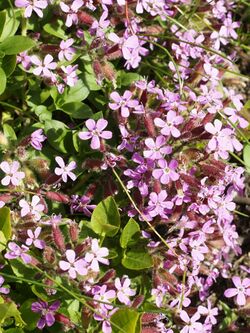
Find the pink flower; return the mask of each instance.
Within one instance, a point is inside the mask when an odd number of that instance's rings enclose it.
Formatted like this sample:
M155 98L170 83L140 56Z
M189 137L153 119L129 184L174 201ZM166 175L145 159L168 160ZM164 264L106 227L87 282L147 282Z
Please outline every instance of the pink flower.
M65 59L69 61L71 61L75 53L75 49L71 47L73 44L75 39L71 38L64 41L63 39L60 43L60 51L58 55L59 60L62 61Z
M41 317L38 321L37 324L37 328L41 330L47 325L49 327L53 326L55 322L55 311L57 311L60 306L60 301L56 301L50 305L46 302L41 300L40 301L32 303L31 308L32 311L41 315Z
M190 318L187 313L186 311L182 310L180 313L180 318L188 325L186 325L181 329L180 333L194 333L202 331L202 329L203 325L199 322L196 321L200 319L200 314L197 312Z
M0 163L0 169L7 174L6 175L1 181L1 184L5 186L7 186L10 184L15 185L13 186L18 186L23 178L25 178L25 173L18 170L20 166L20 164L17 160L11 163L4 161Z
M42 9L45 9L48 5L48 4L47 0L15 0L15 6L20 8L24 7L25 8L24 17L27 18L31 16L32 15L32 11L35 11L37 15L41 18L43 17L43 14Z
M152 174L154 178L159 179L162 184L167 184L171 181L175 181L179 179L179 174L175 171L178 166L178 162L175 160L171 160L169 164L168 164L166 160L162 159L161 158L158 162L158 166L161 168L154 169Z
M31 61L34 65L38 66L33 70L33 74L37 75L38 76L42 76L50 78L52 75L51 69L52 70L53 70L57 67L57 63L55 62L53 62L53 57L49 54L47 54L42 62L37 56L31 56Z
M8 251L4 256L5 258L10 260L18 258L21 258L26 264L30 263L32 259L30 255L25 253L30 249L24 245L21 246L21 247L17 245L17 244L13 242L9 242L8 247Z
M111 139L112 137L112 132L108 131L104 131L108 124L107 120L103 119L99 119L96 123L93 119L88 119L85 123L89 131L85 132L80 132L79 134L79 138L83 140L87 140L91 139L91 145L90 145L92 149L100 149L101 144L100 142L100 138L107 139Z
M112 92L110 95L111 99L115 102L113 103L109 103L109 105L110 109L115 110L116 110L120 109L122 117L126 118L129 117L130 111L131 108L135 108L138 107L139 103L137 100L132 99L132 93L128 90L126 90L123 95L124 96L120 96L117 92Z
M151 138L147 138L145 141L145 144L149 150L144 150L143 154L145 158L149 158L153 160L160 159L165 158L163 157L167 154L170 154L172 151L172 147L166 145L166 138L163 136L157 136L155 140Z
M166 211L172 209L174 205L173 202L165 200L167 199L167 194L166 190L163 190L158 194L154 192L151 192L149 197L150 199L148 206L149 209L148 214L152 217L159 215L163 218L167 218Z
M68 27L71 27L73 23L74 24L77 24L78 22L78 18L77 14L79 9L83 6L83 1L81 0L74 0L72 4L71 5L67 5L63 2L60 2L60 4L61 10L67 14L67 17L65 25Z
M250 296L250 280L249 278L245 278L241 281L240 277L236 276L235 275L232 279L233 283L234 284L236 288L230 288L225 291L224 294L225 297L230 298L236 296L237 296L236 301L239 306L244 306L246 303L246 296Z
M109 251L108 249L104 247L100 248L98 244L98 240L97 239L93 239L92 241L91 248L91 252L86 253L84 260L90 264L90 268L95 272L99 272L99 262L103 264L108 265L109 264L109 260L104 257L107 257L109 253Z
M68 271L69 275L72 279L75 279L77 277L77 273L80 275L84 276L87 275L88 271L86 268L86 262L82 259L80 259L76 260L76 255L75 251L71 250L67 250L65 254L67 261L62 260L60 261L59 262L59 267L64 271Z
M30 141L31 145L37 150L41 150L42 149L42 145L41 143L45 141L47 137L44 135L43 134L43 130L41 129L39 129L35 131L31 134Z
M61 66L61 70L63 71L62 77L64 81L68 86L73 87L77 83L78 79L78 77L76 71L78 69L78 65L73 65L75 66L69 65L67 66ZM60 88L59 91L60 93Z
M10 289L5 287L2 287L4 283L5 280L4 279L0 274L0 293L4 294L8 294L10 291Z
M130 305L131 302L130 301L129 296L133 296L136 294L135 290L134 290L129 287L131 282L129 278L126 277L125 279L122 279L122 281L118 278L115 279L115 286L117 290L117 296L120 302L126 304L126 305Z
M206 316L205 323L206 324L212 323L210 324L215 325L217 323L217 319L214 317L218 315L218 308L216 307L212 308L212 304L211 304L210 300L207 300L207 308L203 306L199 306L198 308L198 312L202 315Z
M19 202L19 206L22 208L21 211L21 216L23 217L29 214L33 215L35 220L38 221L40 220L41 216L41 214L40 214L44 209L45 208L44 205L39 203L40 201L40 200L39 196L35 195L32 198L31 204L28 203L25 199L21 199Z
M65 165L65 163L61 156L57 156L55 159L58 164L60 167L61 168L57 167L55 169L55 174L62 177L63 182L67 183L67 179L68 177L75 181L77 177L76 176L72 171L73 170L77 167L76 163L75 161L71 161L68 165Z
M161 134L167 136L171 134L172 136L176 138L180 136L180 132L178 128L176 126L180 125L183 121L183 117L181 116L177 116L177 113L174 111L169 111L167 114L166 118L166 122L159 118L156 118L154 121L155 125L162 128L161 130Z
M40 234L42 229L41 227L37 227L34 232L30 229L27 230L28 238L26 240L26 244L27 246L31 246L32 244L37 248L41 249L45 248L45 242L42 240L38 239L38 238Z
M29 70L31 66L31 61L30 57L26 51L22 52L17 55L17 62L20 63L21 63L25 70Z

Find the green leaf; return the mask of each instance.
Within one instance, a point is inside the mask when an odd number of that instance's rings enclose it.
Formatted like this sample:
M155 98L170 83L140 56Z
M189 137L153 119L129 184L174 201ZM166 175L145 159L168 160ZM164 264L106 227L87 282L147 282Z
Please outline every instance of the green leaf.
M13 36L9 37L3 41L0 45L0 51L4 52L6 56L7 55L15 55L26 50L30 49L36 45L36 43L31 39L25 36L21 36L15 35L17 36Z
M4 333L25 333L23 329L19 328L15 327L17 328L11 328L4 331Z
M141 77L138 73L128 72L126 72L122 70L118 72L117 83L118 86L128 86L132 84L134 82L138 80L142 79L142 75Z
M133 270L141 270L152 267L153 263L152 258L147 251L143 246L135 246L125 252L122 261L122 265L127 268Z
M3 69L0 66L0 95L5 91L6 85L7 80L6 75Z
M139 234L140 230L139 224L132 218L130 218L130 219L124 228L121 235L120 239L120 243L122 248L126 248L129 245L135 241L134 237Z
M2 207L0 210L0 229L3 233L7 241L8 240L11 238L12 231L11 226L10 213L10 209L7 207Z
M138 333L137 324L139 320L140 322L140 314L134 310L130 309L119 309L111 318L112 333L122 333L126 332L133 333Z
M7 303L1 304L0 305L0 324L3 324L6 319L11 318L13 317L17 326L24 326L25 324L25 323L22 318L19 311L18 310L16 304L12 302Z
M109 197L100 202L97 206L93 212L91 217L91 221L90 225L94 232L101 235L106 235L110 237L112 237L118 232L120 225L120 215L115 201L112 196L109 196Z
M14 72L16 65L16 55L9 55L4 57L2 63L2 67L5 72L6 76L8 77Z
M61 39L67 39L67 35L66 35L64 30L63 27L63 22L61 21L56 21L58 22L51 24L53 23L48 23L43 26L44 31L45 31L49 34L53 36L57 37Z
M20 11L15 11L15 16L13 16L13 12L10 7L9 9L5 10L0 13L0 42L4 41L7 37L14 36L19 26L20 22Z
M78 80L77 84L73 87L66 87L63 93L64 94L59 94L57 90L56 89L52 89L51 94L56 106L60 109L64 104L74 102L80 102L87 98L88 94L89 94L89 90L81 80Z
M0 252L2 252L6 247L6 245L7 241L3 232L1 230L0 232Z
M3 124L3 128L4 134L6 138L12 141L16 141L17 139L14 129L10 125L6 123L7 124Z
M45 120L49 121L48 120L50 121L52 117L52 112L48 110L46 106L42 105L39 105L34 108L34 110L35 114L39 117L39 121L42 122L47 121Z
M64 123L56 120L48 120L50 121L45 121L44 132L45 130L45 135L46 135L51 146L60 151L64 153L68 153L67 152L65 145L65 141L66 137L70 132L67 127Z
M40 315L40 314L32 312L31 309L31 307L32 303L36 301L35 299L28 299L21 305L20 310L23 320L25 321L27 325L25 328L25 330L29 331L33 331L36 327L38 319L39 321Z
M93 114L91 108L87 105L81 102L69 102L71 103L67 103L61 106L61 110L69 115L73 118L78 119L84 119L91 118Z
M243 151L243 159L245 163L247 172L249 172L250 174L250 145L245 145Z

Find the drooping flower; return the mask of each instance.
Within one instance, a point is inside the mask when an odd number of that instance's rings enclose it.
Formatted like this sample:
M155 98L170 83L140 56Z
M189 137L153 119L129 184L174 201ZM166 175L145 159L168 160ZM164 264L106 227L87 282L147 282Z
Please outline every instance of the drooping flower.
M224 293L225 297L230 298L236 296L236 301L239 306L244 306L246 303L246 296L250 296L250 279L248 278L244 278L242 281L239 276L234 276L232 279L235 288L231 288L227 289Z
M1 161L0 168L1 170L6 173L6 176L1 180L1 184L5 186L7 186L10 184L15 185L13 186L18 186L23 178L25 177L25 173L18 170L20 166L20 164L18 161L14 161L11 163L6 162L8 161L3 161L2 163Z
M136 293L136 291L130 288L131 281L130 280L128 277L124 277L126 278L121 280L118 278L115 279L115 286L117 290L117 297L121 303L123 303L127 305L129 305L131 302L129 298L130 296L134 296Z
M109 260L104 257L107 257L109 253L109 251L107 248L103 247L100 248L97 239L92 239L91 247L91 251L86 253L84 260L88 263L90 264L90 268L95 272L99 272L99 262L103 264L107 265L109 264Z
M19 206L22 208L21 211L21 216L23 217L29 214L33 215L35 220L38 221L39 221L41 217L41 213L44 209L45 208L43 204L40 203L40 199L39 196L35 195L32 198L30 205L25 199L21 199L19 202Z
M54 158L60 167L56 167L55 170L55 174L62 177L63 182L67 182L68 177L75 181L77 177L76 176L72 171L73 170L77 167L76 163L75 161L71 161L68 165L65 165L65 163L62 157L58 156Z
M37 323L37 328L41 330L46 326L50 327L54 325L55 321L55 313L58 309L60 306L60 301L56 301L52 304L50 306L47 302L40 300L37 302L32 303L31 308L32 311L41 315L41 317Z
M112 137L112 132L108 131L104 131L108 124L107 120L103 119L99 119L96 123L93 119L88 119L85 123L89 131L79 133L79 138L83 140L87 140L91 139L91 145L90 145L92 149L100 149L101 144L100 139L100 138L107 139L111 139Z
M37 227L34 232L30 229L27 230L28 239L27 237L26 241L26 245L29 246L31 246L33 244L36 248L43 249L45 248L45 241L38 239L38 238L40 234L42 229L41 227Z
M41 19L43 16L43 11L41 10L45 9L48 5L48 4L47 0L15 0L15 6L19 8L25 8L24 15L25 18L27 18L31 16L33 10Z
M43 130L41 129L39 129L35 131L31 134L30 140L30 144L37 150L41 150L42 149L42 145L41 143L45 141L47 137L44 135L43 134Z
M14 242L9 242L8 245L8 250L6 254L4 256L5 258L10 260L18 258L21 258L26 264L30 263L32 259L30 255L26 253L29 249L27 246L23 245L21 247Z
M88 271L86 268L86 262L82 259L77 259L76 261L76 254L74 250L67 250L65 254L67 261L63 260L59 261L59 267L64 271L68 271L69 276L73 279L74 279L77 277L77 273L82 276L87 275Z

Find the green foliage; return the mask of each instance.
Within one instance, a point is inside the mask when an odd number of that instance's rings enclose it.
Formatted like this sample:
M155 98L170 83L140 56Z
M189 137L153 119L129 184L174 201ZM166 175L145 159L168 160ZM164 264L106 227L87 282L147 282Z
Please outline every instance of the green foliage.
M15 55L19 53L27 50L30 49L36 45L36 43L31 39L25 36L19 36L15 35L17 36L12 36L7 38L1 43L0 44L0 51L4 53L6 55Z
M0 328L5 321L6 320L10 318L14 318L16 326L21 326L22 328L25 324L25 323L22 318L20 313L17 308L16 304L14 302L10 302L8 303L0 304Z
M138 223L132 218L130 218L130 219L124 228L121 235L120 239L120 243L122 248L128 248L126 247L134 244L132 243L134 243L138 240L140 228Z
M9 240L11 237L12 231L11 227L10 210L8 207L2 207L0 210L0 231L2 231L4 235L6 240Z
M120 309L111 317L112 333L123 333L127 332L132 333L140 333L140 315L137 311L130 309Z
M94 232L100 235L105 236L112 237L118 233L120 226L120 216L117 205L113 197L110 196L99 203L93 212L90 225Z
M146 248L141 244L137 244L137 245L126 250L123 257L122 261L122 265L126 268L133 270L143 270L152 267L153 264L152 257L148 252Z
M248 144L244 146L243 153L243 158L245 163L246 169L250 174L250 145Z

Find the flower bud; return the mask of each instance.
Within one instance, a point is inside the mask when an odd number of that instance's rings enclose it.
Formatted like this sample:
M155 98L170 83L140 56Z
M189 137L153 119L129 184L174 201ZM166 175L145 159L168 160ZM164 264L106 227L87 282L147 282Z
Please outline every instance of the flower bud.
M56 246L61 253L65 252L65 242L64 237L59 227L60 226L54 225L52 227L52 233L53 239L55 243Z
M79 230L78 231L78 226L76 222L71 222L69 229L70 237L72 241L73 242L77 242L78 238Z
M69 203L70 199L69 196L62 193L56 192L52 192L50 191L46 193L46 198L51 199L49 200L54 201L66 204Z

